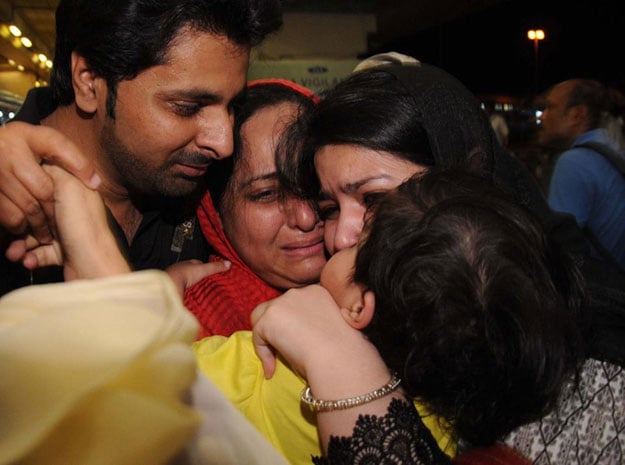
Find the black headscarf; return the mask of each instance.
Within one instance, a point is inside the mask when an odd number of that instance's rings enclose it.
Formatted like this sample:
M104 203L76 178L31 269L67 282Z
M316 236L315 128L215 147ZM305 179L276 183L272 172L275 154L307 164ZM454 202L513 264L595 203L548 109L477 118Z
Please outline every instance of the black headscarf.
M427 134L435 165L443 167L455 167L465 165L472 171L477 172L511 193L521 204L525 205L547 225L559 221L549 208L534 179L524 165L514 156L499 144L489 122L486 112L481 109L479 101L458 80L439 68L424 64L414 66L391 66L384 69L401 81L411 95L416 111L421 116L421 122Z

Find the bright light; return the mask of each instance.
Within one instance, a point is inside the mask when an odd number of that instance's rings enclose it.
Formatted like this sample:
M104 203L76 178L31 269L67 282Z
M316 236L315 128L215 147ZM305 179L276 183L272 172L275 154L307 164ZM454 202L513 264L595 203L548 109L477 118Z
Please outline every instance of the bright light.
M39 54L38 55L38 60L41 62L46 62L47 60L47 56L45 54L41 53Z
M9 58L8 63L12 66L16 66L17 63L14 60L10 59Z
M25 46L23 47L29 48L33 46L32 42L29 38L24 36L25 37L21 37L21 43Z
M535 113L535 120L537 125L541 125L542 123L542 121L543 111L539 110L536 110Z
M53 64L52 60L48 59L45 64L48 69L51 69L53 65Z
M535 30L531 29L533 30L528 30L527 35L528 39L531 40L544 40L545 38L545 34L544 30L540 29Z
M12 119L15 115L15 113L13 112L9 112L8 115L9 119Z
M4 114L0 109L0 117L1 119L4 115Z
M9 30L13 36L17 37L21 37L22 33L22 32L18 27L14 25L10 25L9 28Z
M25 69L26 68L22 65L18 65L17 68L20 71L24 71Z

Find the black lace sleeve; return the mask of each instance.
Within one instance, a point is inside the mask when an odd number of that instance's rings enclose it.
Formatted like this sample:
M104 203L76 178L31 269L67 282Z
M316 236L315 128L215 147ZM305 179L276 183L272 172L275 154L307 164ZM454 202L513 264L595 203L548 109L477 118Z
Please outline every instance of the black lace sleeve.
M314 457L312 462L316 465L391 464L412 465L447 465L451 463L450 459L441 451L428 429L423 424L414 406L407 402L397 399L393 399L385 416L381 417L369 415L361 415L357 420L353 435L349 437L330 437L327 457Z

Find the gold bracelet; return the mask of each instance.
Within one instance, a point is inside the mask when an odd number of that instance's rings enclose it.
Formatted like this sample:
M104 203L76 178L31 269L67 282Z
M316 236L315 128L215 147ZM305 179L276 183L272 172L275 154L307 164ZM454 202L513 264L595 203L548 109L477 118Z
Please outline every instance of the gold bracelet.
M314 411L319 412L326 411L343 410L368 403L385 396L395 391L399 387L401 380L396 373L393 373L389 382L380 388L369 393L354 397L336 400L321 400L313 397L310 386L308 386L301 392L301 401L310 407Z

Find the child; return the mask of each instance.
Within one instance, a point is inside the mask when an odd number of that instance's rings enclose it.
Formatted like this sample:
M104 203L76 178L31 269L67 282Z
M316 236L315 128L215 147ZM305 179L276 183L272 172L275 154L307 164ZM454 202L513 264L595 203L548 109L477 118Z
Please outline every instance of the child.
M389 368L400 374L406 394L419 403L419 411L443 450L453 454L442 418L449 422L453 438L469 445L488 445L519 425L541 417L556 401L561 385L576 370L580 356L575 313L581 296L574 267L547 241L536 221L524 210L482 180L458 171L432 171L401 186L371 211L358 250L354 248L336 252L324 269L320 282L334 298L346 323L362 331L379 351ZM229 341L208 338L195 344L198 363L204 371L292 463L304 463L318 441L309 410L300 408L300 394L305 382L284 364L278 362L272 380L267 381L253 351L250 333L236 333ZM290 322L304 338L308 325ZM232 367L235 373L227 374L223 367Z
M576 317L581 295L577 274L569 259L548 243L540 227L531 215L482 180L458 171L434 171L420 178L410 180L380 203L369 218L358 251L346 250L334 255L324 269L321 281L342 308L351 308L343 314L347 322L360 327L379 352L389 368L401 374L404 388L409 396L422 402L436 415L451 422L456 438L475 446L491 444L519 425L540 417L554 405L563 382L576 370L581 356ZM341 286L351 276L351 285ZM341 259L341 253L351 258Z

